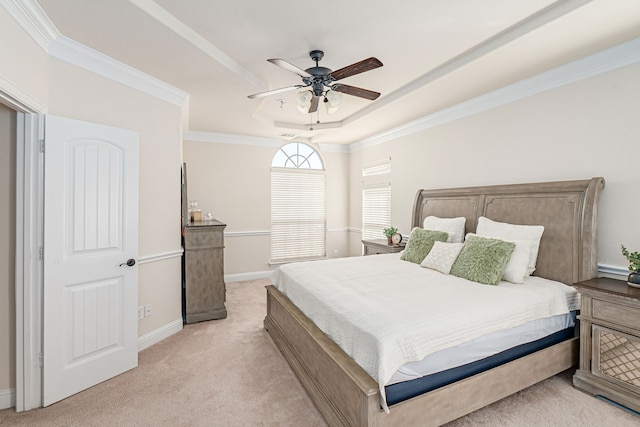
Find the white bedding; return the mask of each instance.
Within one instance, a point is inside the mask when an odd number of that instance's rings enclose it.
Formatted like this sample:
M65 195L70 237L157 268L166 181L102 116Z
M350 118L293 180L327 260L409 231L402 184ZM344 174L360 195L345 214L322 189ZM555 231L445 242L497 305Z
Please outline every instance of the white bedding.
M423 360L428 355L495 332L515 327L537 319L568 313L579 308L578 294L574 289L564 284L530 276L524 284L501 283L497 286L484 285L437 272L399 259L399 253L363 257L343 258L283 265L272 274L272 283L380 384L383 408L387 411L384 387L403 364Z
M519 326L485 335L467 342L429 354L422 361L409 362L401 366L394 374L386 385L412 380L484 359L511 348L538 340L552 334L566 329L575 326L575 312L571 314L564 314L531 321Z

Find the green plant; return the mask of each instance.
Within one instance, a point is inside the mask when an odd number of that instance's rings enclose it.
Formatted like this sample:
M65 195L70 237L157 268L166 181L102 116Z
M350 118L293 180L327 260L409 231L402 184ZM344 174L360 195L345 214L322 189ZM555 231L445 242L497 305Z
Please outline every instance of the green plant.
M397 228L393 227L388 227L383 230L383 234L387 237L391 237L392 235L398 231Z
M622 250L622 254L626 257L629 263L628 269L633 272L636 272L640 271L640 252L636 251L634 252L630 252L626 249L624 245L621 245Z

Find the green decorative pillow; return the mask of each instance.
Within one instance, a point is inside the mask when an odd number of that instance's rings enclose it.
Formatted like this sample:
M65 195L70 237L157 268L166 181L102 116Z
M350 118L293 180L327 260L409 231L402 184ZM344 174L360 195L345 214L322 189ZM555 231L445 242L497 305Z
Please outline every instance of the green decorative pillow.
M486 238L474 235L468 235L465 241L465 245L450 270L450 274L473 281L490 285L497 285L500 281L507 264L515 247L515 243L503 241L498 239Z
M446 242L448 238L448 233L446 232L430 230L426 230L418 227L415 227L412 231L408 240L406 246L401 255L400 259L420 264L430 252L436 240L437 241Z

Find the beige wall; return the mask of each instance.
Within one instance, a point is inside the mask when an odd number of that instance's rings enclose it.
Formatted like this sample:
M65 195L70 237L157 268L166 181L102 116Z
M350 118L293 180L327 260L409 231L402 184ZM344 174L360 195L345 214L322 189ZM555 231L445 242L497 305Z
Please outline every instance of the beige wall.
M40 104L52 114L133 130L140 134L139 195L139 254L141 258L180 251L180 169L181 147L181 108L61 61L49 57L13 20L0 6L0 39L12 42L0 44L0 75L3 80ZM153 314L139 322L139 337L181 319L181 285L180 256L144 264L139 266L139 305L153 304ZM15 300L13 290L3 280L0 284L0 344L0 392L15 386ZM14 215L2 221L1 227L15 226L14 204L7 206L8 196L4 189L0 191L2 216ZM0 250L0 272L5 275L6 251L12 251L4 246ZM0 157L3 162L15 159L15 150ZM2 166L3 174L9 176L9 170ZM2 141L2 150L8 149ZM2 228L2 237L8 231ZM7 184L3 177L2 186Z
M16 113L0 104L0 244L0 390L11 388L15 387L15 263L16 188Z
M132 130L139 133L139 258L172 252L180 251L180 174L181 110L178 106L163 102L151 96L114 82L56 59L51 59L49 63L49 114L57 115ZM139 266L139 305L153 304L153 315L139 321L139 336L143 335L181 318L181 287L180 258L176 257ZM155 268L163 274L154 274Z
M190 200L197 200L202 212L211 211L214 217L227 224L225 242L225 275L267 271L273 268L269 266L270 255L270 164L278 146L245 145L208 142L199 142L185 140L183 154L188 173L188 194ZM348 251L347 231L348 219L348 197L347 174L349 166L347 153L325 152L316 147L323 159L326 171L327 215L327 256L344 256ZM237 231L250 234L237 236Z
M359 178L357 174L364 162L387 156L392 157L392 222L403 234L410 232L411 210L417 189L527 182L583 179L602 175L606 181L599 212L599 263L627 268L620 251L620 244L640 251L640 229L637 218L640 211L640 200L637 196L640 178L636 159L640 158L640 78L640 65L636 64L532 96L495 109L353 153L351 157L351 226L360 228Z

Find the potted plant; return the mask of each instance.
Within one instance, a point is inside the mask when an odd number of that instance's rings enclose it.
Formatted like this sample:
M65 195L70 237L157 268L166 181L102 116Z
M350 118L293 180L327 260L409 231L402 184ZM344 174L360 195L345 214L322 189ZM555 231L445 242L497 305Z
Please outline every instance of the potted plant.
M621 245L622 252L623 256L625 256L629 263L628 268L631 272L628 277L628 285L636 287L640 287L640 252L636 251L634 252L630 252L626 249L624 245Z
M383 231L383 233L387 238L389 246L393 244L392 240L392 236L398 231L397 228L391 226L387 228L386 227Z

